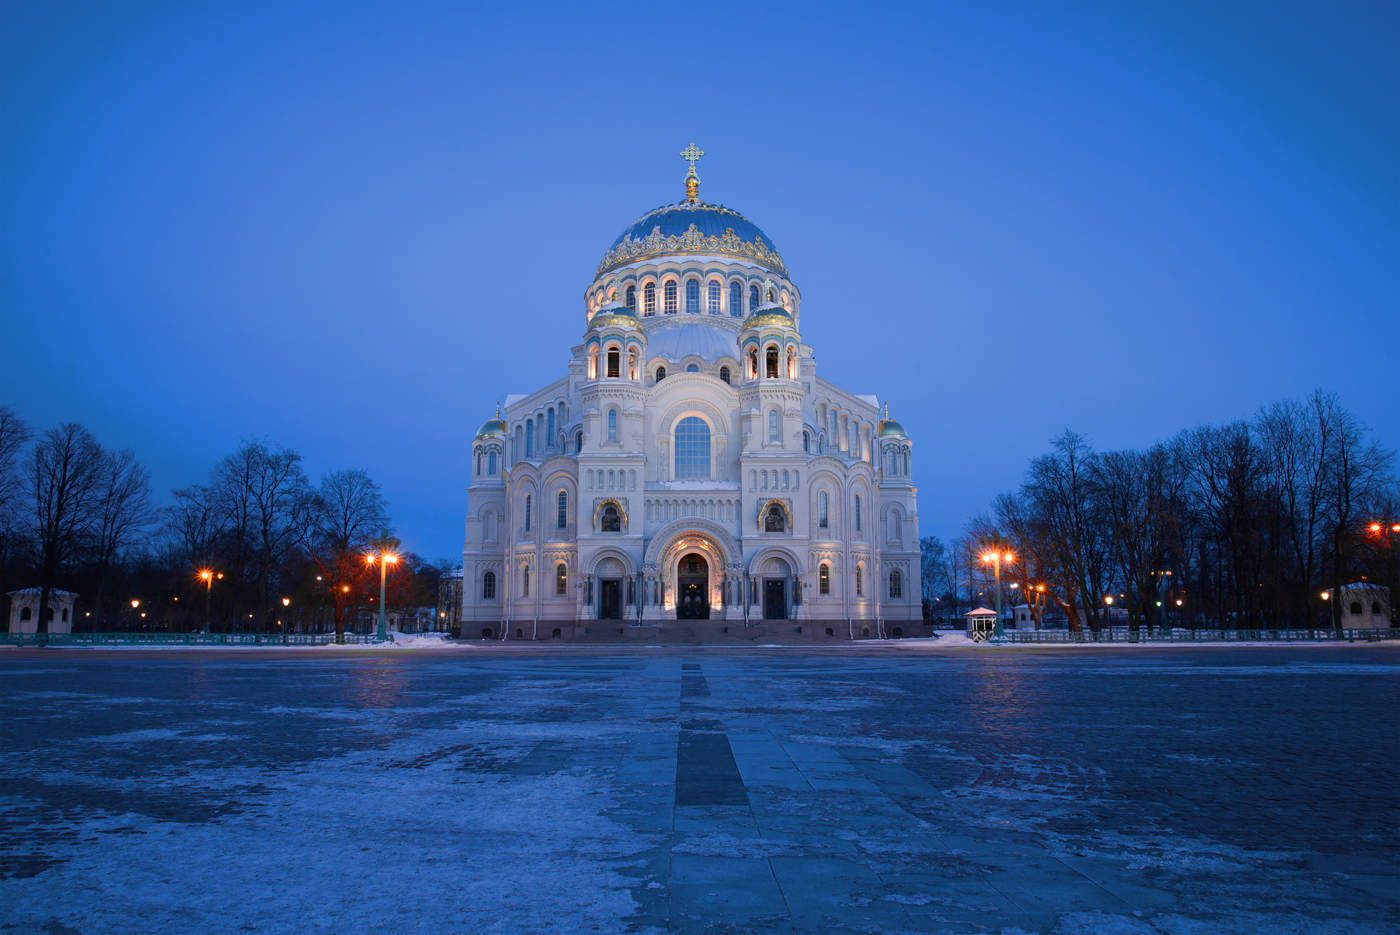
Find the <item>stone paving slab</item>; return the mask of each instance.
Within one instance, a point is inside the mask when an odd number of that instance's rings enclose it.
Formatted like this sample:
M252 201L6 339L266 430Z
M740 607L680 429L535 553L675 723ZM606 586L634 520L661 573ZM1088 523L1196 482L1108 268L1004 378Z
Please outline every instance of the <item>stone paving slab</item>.
M1277 932L1353 935L1400 930L1400 816L1394 796L1360 793L1398 788L1400 653L1374 646L1267 649L1206 647L1080 654L1067 650L933 657L890 651L505 651L443 656L6 652L0 659L9 712L0 731L0 932L248 931L269 932L1019 932L1172 935Z

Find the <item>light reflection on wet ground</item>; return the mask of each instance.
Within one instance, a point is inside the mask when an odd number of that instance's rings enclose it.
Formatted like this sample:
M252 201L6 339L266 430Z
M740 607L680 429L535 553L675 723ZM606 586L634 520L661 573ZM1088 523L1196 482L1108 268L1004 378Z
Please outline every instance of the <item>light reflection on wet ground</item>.
M0 662L9 715L0 721L0 914L0 931L254 930L259 931L675 931L1382 932L1400 925L1397 705L1400 701L1400 651L1391 646L928 652L909 646L813 650L670 650L488 647L445 653L6 652Z

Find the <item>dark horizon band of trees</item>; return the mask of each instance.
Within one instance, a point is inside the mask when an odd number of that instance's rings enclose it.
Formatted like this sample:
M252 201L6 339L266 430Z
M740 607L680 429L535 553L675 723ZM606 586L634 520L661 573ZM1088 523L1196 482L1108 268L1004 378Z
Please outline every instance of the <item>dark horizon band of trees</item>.
M1271 629L1325 625L1333 617L1322 591L1357 582L1400 588L1400 490L1394 452L1381 446L1335 395L1318 390L1303 400L1284 400L1261 408L1252 418L1186 430L1144 449L1095 452L1084 437L1068 430L1052 440L1050 451L1030 461L1020 488L997 496L989 511L971 519L963 536L949 548L934 537L922 539L925 609L934 616L958 610L992 588L992 571L979 558L988 547L1012 551L1017 558L1002 568L1003 594L1027 595L1038 626L1052 607L1064 614L1071 630L1108 625L1107 595L1126 611L1128 625Z
M342 635L354 611L379 605L379 573L363 559L373 549L393 546L390 517L379 485L361 469L331 470L312 485L295 451L249 440L215 464L206 483L175 489L164 507L154 506L148 472L132 451L107 449L83 426L69 421L36 435L12 409L0 405L0 582L6 592L27 586L41 589L36 632L47 633L55 588L78 592L83 610L75 615L73 631L210 628L223 631L268 632L286 617L285 627L330 628ZM388 573L387 607L433 606L446 562L432 564L399 549L402 561Z

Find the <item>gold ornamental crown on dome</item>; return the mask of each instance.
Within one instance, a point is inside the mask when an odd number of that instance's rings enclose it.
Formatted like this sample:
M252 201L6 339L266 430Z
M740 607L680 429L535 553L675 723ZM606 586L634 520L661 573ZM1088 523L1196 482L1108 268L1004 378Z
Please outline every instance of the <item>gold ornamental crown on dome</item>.
M605 254L599 264L596 275L648 258L675 255L720 255L751 261L788 278L786 266L776 249L766 241L757 227L740 213L724 206L700 201L698 195L699 181L694 162L705 154L692 142L679 155L688 162L685 200L654 209L641 216ZM668 234L663 232L663 227L678 229L686 214L700 218L707 228L723 230L720 234L704 232L693 220L684 229ZM751 236L741 236L735 228L753 232ZM649 228L648 234L638 237L635 233Z

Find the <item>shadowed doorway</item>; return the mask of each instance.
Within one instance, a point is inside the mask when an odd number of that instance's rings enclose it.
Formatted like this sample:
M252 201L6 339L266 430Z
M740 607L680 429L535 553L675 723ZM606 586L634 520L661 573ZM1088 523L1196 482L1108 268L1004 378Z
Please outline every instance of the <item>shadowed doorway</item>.
M682 556L677 567L677 619L708 619L710 615L708 577L708 564L702 556L693 553Z

